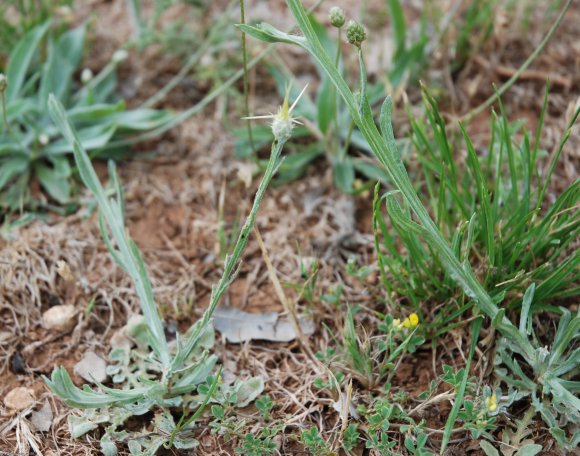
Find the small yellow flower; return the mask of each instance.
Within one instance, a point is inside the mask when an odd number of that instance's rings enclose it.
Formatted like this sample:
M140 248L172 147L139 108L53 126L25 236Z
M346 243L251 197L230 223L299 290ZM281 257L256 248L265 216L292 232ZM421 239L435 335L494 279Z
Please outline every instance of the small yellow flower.
M497 397L495 393L493 393L490 397L485 399L485 405L488 412L494 412L496 411L498 406L497 401Z
M393 327L394 327L399 330L403 328L403 324L402 324L400 319L393 319L393 323L392 321Z
M419 319L416 313L412 313L410 316L403 321L403 326L408 329L412 329L419 325Z

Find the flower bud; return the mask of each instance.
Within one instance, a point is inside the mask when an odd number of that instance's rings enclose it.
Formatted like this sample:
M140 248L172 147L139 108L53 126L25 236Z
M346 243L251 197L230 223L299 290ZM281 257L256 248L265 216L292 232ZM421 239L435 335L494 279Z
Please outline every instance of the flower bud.
M57 7L54 11L55 16L62 20L66 23L69 24L73 22L74 20L74 14L72 10L69 6L59 6L61 7Z
M83 84L87 84L93 77L93 72L88 68L84 68L81 73L81 81Z
M117 49L119 50L115 51L112 57L112 61L115 63L119 63L127 59L128 57L128 52L124 49Z
M333 27L340 28L344 25L345 21L345 14L342 8L338 7L339 6L335 6L330 9L329 14L330 21Z
M50 142L50 137L45 133L41 133L38 138L40 145L45 146Z
M8 81L6 77L3 73L0 73L0 93L1 93L5 92L8 86Z
M349 43L359 48L360 48L362 43L366 38L366 33L365 29L363 25L353 20L350 20L347 26L346 36Z

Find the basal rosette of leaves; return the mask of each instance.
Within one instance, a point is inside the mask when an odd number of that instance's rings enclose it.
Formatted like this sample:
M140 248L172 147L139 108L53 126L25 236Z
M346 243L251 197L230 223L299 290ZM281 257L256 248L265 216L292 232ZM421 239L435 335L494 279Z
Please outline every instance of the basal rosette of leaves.
M103 156L105 150L109 158L129 151L109 146L114 140L127 139L137 132L148 131L167 123L171 117L171 112L149 109L127 110L126 105L115 93L117 87L116 67L127 56L126 51L120 50L113 54L110 62L95 76L87 69L78 75L86 46L86 24L59 34L50 20L29 30L12 49L5 68L0 68L5 77L6 87L2 94L3 107L0 135L0 210L7 211L26 209L58 208L74 202L76 171L71 161L72 149L51 122L47 109L48 95L52 92L65 106L67 116L77 131L80 142L93 158ZM46 198L41 198L44 202L34 200L30 187L35 180L39 183Z

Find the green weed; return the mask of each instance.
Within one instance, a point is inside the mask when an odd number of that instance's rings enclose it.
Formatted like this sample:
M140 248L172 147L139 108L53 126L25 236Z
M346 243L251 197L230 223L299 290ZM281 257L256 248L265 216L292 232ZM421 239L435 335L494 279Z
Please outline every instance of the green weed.
M144 316L128 325L127 332L136 345L113 349L110 355L112 363L108 370L114 382L124 385L123 389L111 388L98 383L99 390L77 388L64 368L56 366L50 379L44 378L49 388L69 406L89 410L81 417L72 416L73 436L79 436L103 423L109 423L101 440L101 448L105 454L116 454L116 442L127 442L132 454L153 453L160 447L193 448L198 442L191 436L192 426L211 400L230 406L244 407L257 398L265 384L259 377L227 385L221 382L221 375L210 376L218 358L210 353L213 343L213 329L210 324L210 319L219 301L238 273L240 258L244 251L258 210L266 189L279 165L282 148L291 135L294 121L291 116L292 110L286 98L279 114L273 117L273 129L275 136L269 165L257 191L252 208L240 232L231 254L225 257L223 275L212 291L210 303L203 316L182 336L172 343L167 340L147 272L140 253L125 229L122 189L113 162L109 162L109 172L115 188L116 198L110 198L105 192L76 131L69 121L63 105L51 94L48 104L49 112L58 129L72 147L81 179L97 199L100 212L99 222L104 241L117 264L132 278ZM146 436L139 432L129 432L123 429L123 423L130 416L144 414L154 407L155 411L154 431L148 431ZM170 412L173 408L183 408L182 418L176 424Z
M542 391L547 400L557 406L550 410L538 402L536 408L555 432L557 416L573 420L580 409L580 401L574 396L577 386L571 379L580 349L569 346L569 342L578 337L580 314L573 318L563 309L556 340L550 350L538 346L506 316L510 303L508 292L513 290L513 284L501 284L505 287L498 291L489 286L488 280L507 271L490 269L483 275L473 266L486 265L518 267L532 266L530 281L544 280L540 286L543 293L533 299L553 297L556 289L562 290L577 273L573 272L579 261L577 253L557 265L544 276L539 275L547 266L534 265L535 254L542 254L555 261L569 243L578 231L578 219L572 215L579 187L577 182L559 198L543 217L538 217L549 181L544 180L532 190L539 143L537 136L533 148L525 135L521 148L514 147L512 135L504 112L496 119L495 136L500 148L489 152L492 164L501 171L508 168L507 183L500 177L502 173L496 170L492 194L487 186L477 155L467 135L468 164L477 187L464 186L472 191L469 201L461 197L460 179L445 131L433 104L427 95L427 102L431 107L429 123L437 144L426 150L438 154L439 163L431 162L437 171L437 199L432 198L425 208L401 159L391 126L392 101L387 97L382 108L377 129L367 94L366 70L362 48L364 33L355 23L348 39L359 54L360 84L358 96L354 95L326 50L300 1L286 0L304 36L284 33L267 24L256 26L240 26L246 33L266 42L277 42L299 46L310 54L325 72L342 98L353 120L378 158L395 189L378 199L384 200L389 217L399 233L405 232L403 242L411 250L410 255L427 278L426 283L441 289L458 286L463 292L465 301L458 314L449 316L449 323L471 307L486 315L505 342L506 349L517 355L517 361L508 365L509 369L521 378L525 366L533 372L531 383L523 381L533 394ZM463 228L448 241L444 222L448 208L461 215ZM545 243L545 236L553 233L557 239L556 245ZM476 257L471 254L474 245L479 245L483 255ZM554 159L558 156L569 134L569 128ZM518 270L510 269L511 281L517 278ZM432 202L436 201L435 218L431 219ZM440 271L428 264L433 261L440 265ZM555 162L551 161L548 175L549 179ZM527 319L530 311L521 313ZM496 242L498 232L502 242ZM557 230L549 229L555 223ZM507 355L501 362L507 363Z
M170 116L169 112L144 109L126 110L126 104L117 98L114 92L116 85L115 68L126 55L124 50L117 51L108 65L98 74L93 76L89 69L82 71L81 83L74 76L82 61L86 30L86 24L58 35L52 28L52 23L48 20L27 32L12 50L5 70L4 89L0 90L3 101L3 128L0 134L0 209L12 211L48 207L73 205L74 178L77 172L70 162L71 147L59 131L52 126L48 112L48 97L51 92L64 103L68 118L77 130L81 145L95 157L103 155L103 150L113 141L128 138L132 133L152 130L168 122ZM30 190L31 181L38 181L48 198L47 204L34 200ZM124 149L108 148L106 153L112 157L124 153Z

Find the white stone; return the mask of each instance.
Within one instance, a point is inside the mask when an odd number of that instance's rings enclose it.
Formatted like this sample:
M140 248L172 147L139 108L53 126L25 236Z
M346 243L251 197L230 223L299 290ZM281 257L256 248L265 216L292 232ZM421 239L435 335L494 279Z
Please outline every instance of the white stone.
M76 322L75 318L77 311L73 305L58 305L53 307L52 307L44 313L42 318L44 327L49 330L60 331L66 331L72 329Z
M34 390L24 387L17 387L9 392L4 399L4 403L6 407L13 410L20 411L32 406L35 402Z

